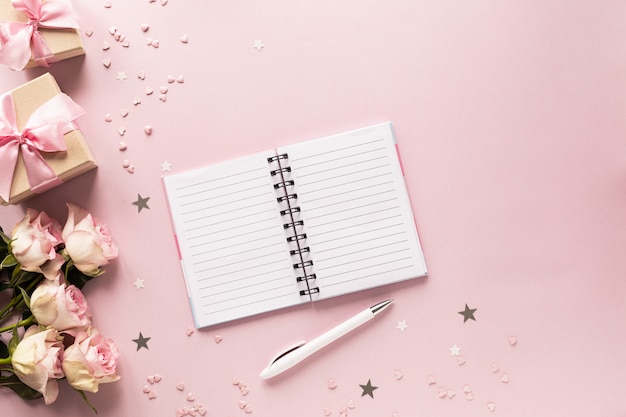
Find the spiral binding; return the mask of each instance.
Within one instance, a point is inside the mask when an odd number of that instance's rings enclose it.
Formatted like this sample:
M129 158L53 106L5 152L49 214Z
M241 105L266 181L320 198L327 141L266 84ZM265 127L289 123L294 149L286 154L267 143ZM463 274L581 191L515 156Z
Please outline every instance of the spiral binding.
M296 278L297 282L305 282L308 288L299 291L301 296L310 295L319 293L319 287L309 285L309 281L313 281L317 278L315 273L308 271L314 264L312 260L305 260L303 254L311 252L309 246L304 246L303 242L307 237L306 233L298 233L297 228L304 226L304 220L295 220L293 215L301 211L300 207L295 203L298 197L297 193L287 191L287 187L293 187L296 183L290 179L286 179L284 174L292 172L289 165L281 163L281 161L287 161L289 157L287 153L282 153L267 158L268 164L277 163L277 168L270 170L271 177L275 177L279 175L279 180L273 184L275 190L283 189L283 195L279 195L276 199L278 203L286 204L287 208L280 210L280 215L290 220L283 223L284 230L291 229L293 233L285 239L290 243L295 243L297 249L290 250L290 255L294 257L296 261L293 265L294 270L302 270L303 274Z

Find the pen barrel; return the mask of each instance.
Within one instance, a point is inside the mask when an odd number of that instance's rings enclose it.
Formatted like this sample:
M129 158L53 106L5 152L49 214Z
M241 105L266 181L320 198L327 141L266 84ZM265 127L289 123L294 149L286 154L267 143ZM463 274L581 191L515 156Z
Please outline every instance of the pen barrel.
M336 326L325 333L307 343L309 353L313 353L345 335L375 317L371 310L367 309Z

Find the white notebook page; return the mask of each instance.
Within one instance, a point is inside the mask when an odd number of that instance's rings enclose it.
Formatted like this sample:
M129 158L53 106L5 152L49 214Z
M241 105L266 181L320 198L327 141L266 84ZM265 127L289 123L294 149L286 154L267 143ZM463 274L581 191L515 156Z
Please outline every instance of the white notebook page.
M257 154L183 173L166 176L163 180L170 207L182 261L182 265L197 328L309 301L309 297L301 297L286 239L289 231L284 229L279 205L276 200L277 193L274 189L267 158L276 154L272 151Z
M320 291L314 298L326 298L426 275L426 268L404 182L390 122L371 127L279 148L278 152L288 154L299 205L307 236L306 245L310 247L310 255L314 262L312 270L316 275Z

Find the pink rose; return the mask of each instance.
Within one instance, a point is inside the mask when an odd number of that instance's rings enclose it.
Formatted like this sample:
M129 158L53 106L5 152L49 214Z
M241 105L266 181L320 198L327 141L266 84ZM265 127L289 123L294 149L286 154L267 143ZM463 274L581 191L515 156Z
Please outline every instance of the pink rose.
M38 211L32 209L28 209L25 216L15 227L12 233L11 251L20 265L22 270L42 273L49 279L55 279L64 261L63 257L56 253L56 248L62 241L60 224L56 220L51 218L44 212L39 213Z
M62 236L65 243L65 249L67 253L72 260L77 269L89 276L97 276L103 272L100 267L107 264L109 260L116 258L118 254L118 249L112 241L110 234L105 225L96 223L92 215L85 210L73 204L68 204L69 211L67 221L62 232Z
M58 396L58 388L57 379L64 377L61 362L63 351L63 345L56 329L41 330L36 326L31 326L26 332L23 339L19 342L12 356L12 366L16 376L26 385L43 394L45 404L52 404Z
M74 335L79 331L87 329L91 324L91 315L85 298L80 290L73 285L60 284L55 281L43 280L32 294L30 300L30 309L37 322L41 325L51 327L59 331L65 332Z
M111 339L106 338L99 333L95 328L91 328L89 332L79 332L76 336L74 343L65 349L62 365L63 370L69 384L76 389L91 392L97 392L99 388L99 384L113 382L121 379L116 370L119 356L119 350Z

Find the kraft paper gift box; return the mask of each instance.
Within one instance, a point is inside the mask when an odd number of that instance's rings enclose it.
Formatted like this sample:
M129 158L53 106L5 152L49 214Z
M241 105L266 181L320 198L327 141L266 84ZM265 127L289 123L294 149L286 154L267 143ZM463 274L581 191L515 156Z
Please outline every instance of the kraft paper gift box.
M54 62L85 54L81 36L79 30L78 19L69 0L43 0L43 3L49 3L46 7L51 9L46 13L40 13L36 10L27 12L32 16L27 15L25 11L16 10L11 0L0 0L0 62L16 70L38 66L47 66ZM16 37L21 38L19 45L13 44L7 47L9 40ZM37 28L29 27L26 23L33 19L39 21ZM37 33L41 35L43 42L38 39ZM34 0L34 4L38 4L42 0ZM33 0L29 0L24 3L32 3ZM31 44L31 37L36 42ZM36 55L41 55L38 60Z
M0 97L0 201L1 205L16 204L43 192L96 167L96 163L82 133L73 122L75 118L83 114L84 110L62 92L52 75L47 73L23 85ZM50 135L57 138L57 147L65 150L54 150L50 143L50 137L45 137L42 131L47 129L59 133ZM34 149L30 145L33 141L43 143L44 150ZM39 171L47 171L50 175L41 182L32 184L42 177ZM31 139L27 145L22 137L31 138L33 131L41 137L37 139ZM7 189L10 182L10 196L7 201L3 187ZM15 115L11 115L11 100ZM11 136L11 131L15 132L15 127L18 133ZM30 163L25 164L25 154ZM15 126L11 127L11 118Z

